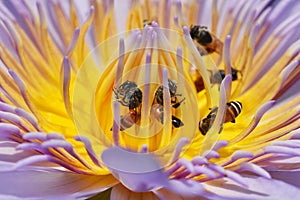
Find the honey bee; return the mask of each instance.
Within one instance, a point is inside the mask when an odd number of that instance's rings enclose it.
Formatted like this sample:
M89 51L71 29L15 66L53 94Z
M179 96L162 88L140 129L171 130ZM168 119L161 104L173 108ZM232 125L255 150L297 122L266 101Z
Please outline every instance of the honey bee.
M196 88L197 93L201 91L205 88L203 80L199 72L198 71L194 71L193 73L194 79L194 84ZM218 82L221 77L222 81L225 77L225 70L217 70L219 71L214 74L213 74L210 80L212 84L213 84L220 83ZM238 80L239 76L238 75L238 70L231 68L232 80L233 81L234 81Z
M218 72L214 74L214 79L217 80L219 76L220 76L222 80L224 79L226 74L225 75L225 70L218 70ZM239 76L238 78L238 70L237 70L233 68L231 68L232 81L234 81L238 80Z
M124 131L124 130L129 128L134 125L134 124L139 122L141 118L140 113L140 111L138 111L135 109L130 109L128 113L124 115L123 114L120 118L120 131Z
M177 84L173 81L172 80L168 80L169 91L170 93L171 103L173 108L178 108L180 105L184 100L178 101L178 96L181 96L181 94L177 94ZM154 102L153 104L158 104L163 106L164 102L163 95L163 86L159 86L155 93Z
M235 118L241 113L242 109L242 103L238 101L231 101L226 104L225 118L224 123L230 122L235 123ZM213 108L209 114L203 119L199 122L199 129L202 134L202 135L206 135L216 117L218 107L214 108Z
M159 86L155 93L154 97L154 101L151 110L151 115L155 118L157 119L163 124L164 113L163 108L164 101L163 96L163 86ZM181 94L177 94L177 86L175 82L171 80L168 80L169 92L170 92L171 104L174 109L178 108L185 99L184 97L181 101L178 101L178 96L181 96ZM172 123L173 127L178 128L184 125L184 123L178 118L173 115L172 116Z
M152 21L148 20L149 19L144 19L143 22L143 27L145 27L147 25L151 26L152 25Z
M190 30L190 34L192 39L196 42L198 51L199 51L200 55L204 55L209 54L216 52L216 53L221 54L223 49L223 42L216 37L215 35L210 32L206 26L202 26L196 25L195 26L191 25ZM200 47L197 46L200 45Z
M120 119L120 130L122 131L132 126L136 123L140 123L139 122L141 118L141 111L142 95L142 91L137 87L136 83L127 80L127 81L120 85L119 88L113 88L116 100L122 105L128 107L130 111L126 114L121 116Z
M120 85L119 88L113 88L116 100L124 106L129 107L129 109L133 109L141 105L142 101L142 92L137 86L135 82L132 82L127 80L127 81Z
M152 26L152 23L153 21L158 22L158 21L157 17L153 17L150 19L144 19L143 22L143 27L145 27L147 25Z

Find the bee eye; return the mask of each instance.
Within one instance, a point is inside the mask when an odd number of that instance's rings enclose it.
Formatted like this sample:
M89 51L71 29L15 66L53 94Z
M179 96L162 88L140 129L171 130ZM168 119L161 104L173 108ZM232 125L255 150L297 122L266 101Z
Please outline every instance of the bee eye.
M202 30L199 34L197 40L201 45L206 45L212 42L213 40L211 35L208 31Z

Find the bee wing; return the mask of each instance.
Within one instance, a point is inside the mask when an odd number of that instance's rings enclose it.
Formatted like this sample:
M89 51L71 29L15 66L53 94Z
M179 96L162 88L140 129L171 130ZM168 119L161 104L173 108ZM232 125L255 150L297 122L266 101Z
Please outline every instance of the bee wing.
M150 111L150 115L151 117L156 119L157 120L162 124L164 123L163 106L158 104L154 104L154 106L153 104Z
M223 42L220 40L214 35L213 34L214 41L215 45L214 43L215 47L215 52L221 55L223 51Z
M200 55L203 56L210 54L209 53L205 48L205 47L200 44L195 40L193 40L196 47Z

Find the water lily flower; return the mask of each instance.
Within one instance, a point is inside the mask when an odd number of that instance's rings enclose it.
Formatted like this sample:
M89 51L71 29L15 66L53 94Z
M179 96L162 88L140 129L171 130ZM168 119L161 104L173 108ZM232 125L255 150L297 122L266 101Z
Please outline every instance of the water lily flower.
M300 140L299 84L300 72L300 31L299 2L295 0L283 1L248 1L244 0L224 1L125 1L93 0L88 3L79 1L37 1L33 5L32 1L0 1L0 156L0 199L211 199L293 199L300 194L299 186Z

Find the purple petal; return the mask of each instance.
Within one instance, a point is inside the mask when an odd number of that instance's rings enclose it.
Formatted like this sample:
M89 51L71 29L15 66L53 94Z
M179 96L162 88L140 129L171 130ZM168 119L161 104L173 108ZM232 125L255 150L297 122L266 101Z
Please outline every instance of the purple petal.
M95 193L100 192L117 183L117 181L110 175L104 176L100 176L84 175L67 172L60 171L56 170L42 170L42 168L37 168L38 170L31 169L25 170L6 172L0 172L0 194L10 196L19 197L23 199L29 198L34 199L36 198L41 199L74 199L77 197L83 196L85 193L90 194L91 192ZM3 199L11 199L7 197L8 198L0 198Z
M248 188L241 187L231 180L227 179L218 180L212 181L205 185L205 188L211 193L206 195L209 199L220 200L247 200L251 199L260 200L288 199L294 199L300 196L300 190L294 186L279 180L247 175L244 175L243 178L247 184Z
M238 142L242 140L250 134L251 132L257 125L263 116L275 103L275 101L273 100L267 102L260 107L256 113L255 117L253 118L251 123L250 123L246 129L245 129L239 134L234 138L230 140L230 144L233 144Z
M248 187L247 183L246 182L243 178L244 177L241 177L238 173L228 170L226 170L226 176L237 183L238 183L244 187Z
M116 178L125 186L131 190L137 192L146 192L156 188L165 186L167 183L167 176L163 172L157 160L151 154L139 153L130 152L117 147L112 147L102 152L102 159L104 163L109 169Z
M29 156L31 156L35 154L34 152L26 151L20 151L16 150L17 145L19 145L19 143L11 142L6 142L0 141L0 162L2 163L4 162L11 163L11 164L16 162ZM1 163L0 165L0 169L2 170L4 168L1 168Z
M273 178L284 182L295 186L299 188L300 188L300 170L280 170L276 171L269 171L269 172L272 177Z
M203 194L204 190L203 185L200 183L196 181L192 180L171 180L169 181L169 185L167 188L168 190L180 195L184 197L193 197L200 196Z

